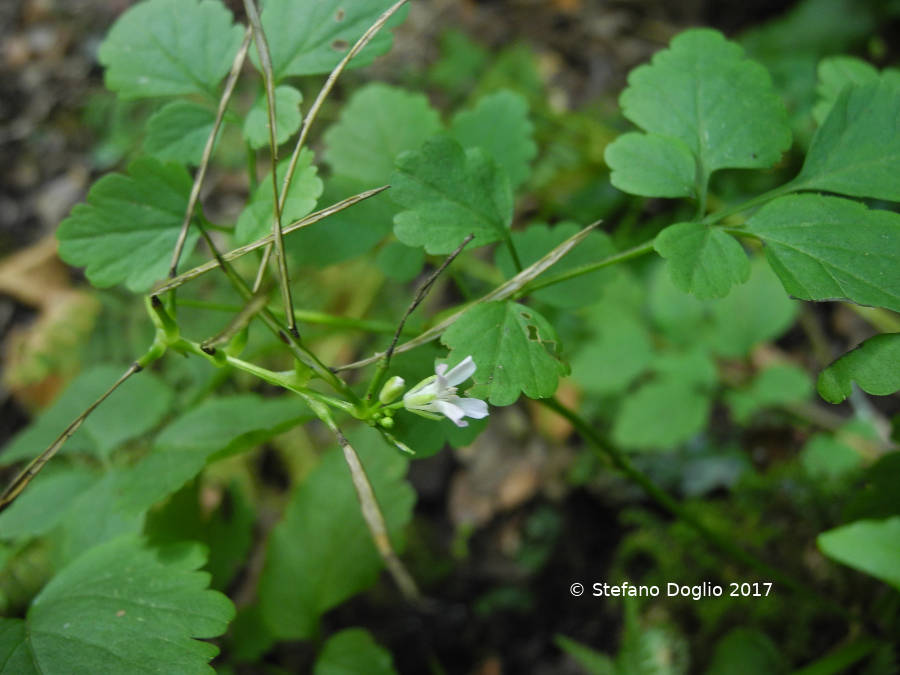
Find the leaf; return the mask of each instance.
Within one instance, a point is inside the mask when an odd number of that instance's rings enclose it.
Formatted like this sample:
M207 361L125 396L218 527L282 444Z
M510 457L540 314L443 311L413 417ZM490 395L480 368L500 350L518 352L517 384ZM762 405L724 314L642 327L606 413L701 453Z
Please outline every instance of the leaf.
M86 419L79 430L67 441L60 453L85 452L105 458L120 445L147 432L160 422L172 404L172 391L152 373L142 372L130 377ZM63 394L28 427L13 438L0 456L0 464L9 464L19 460L36 456L52 443L66 427L121 376L124 368L104 364L84 372L71 382Z
M149 0L133 6L117 20L99 49L98 59L107 69L105 75L105 85L125 99L190 94L202 94L215 98L215 88L228 71L243 39L243 28L232 23L232 16L222 3L214 0Z
M329 73L380 15L394 4L394 0L320 0L298 3L293 0L267 0L261 15L262 26L268 42L275 80L280 81L286 77ZM389 30L381 29L365 48L349 62L348 69L370 64L376 57L390 50L393 38ZM409 8L403 7L389 20L386 27L399 25L405 18ZM250 49L251 60L258 66L258 58L255 48Z
M750 273L750 263L742 247L735 238L718 228L699 223L685 222L669 226L659 233L654 242L654 248L667 262L667 267L672 280L677 287L702 299L726 297L732 286L746 282Z
M766 245L766 256L788 294L806 300L827 300L846 299L859 304L886 307L900 312L900 215L886 211L869 209L861 203L836 197L813 195L793 195L774 200L755 213L747 224L748 231L761 238Z
M808 398L811 392L810 376L801 368L791 365L773 365L760 372L748 386L728 393L726 398L735 420L745 426L757 412L766 408L775 407L800 402Z
M407 209L396 216L394 230L399 240L410 246L424 246L429 254L451 253L470 233L476 235L469 248L498 241L506 237L512 217L513 203L509 183L502 170L483 150L477 148L466 151L453 139L445 135L437 135L428 140L420 150L404 153L397 160L392 180L391 199Z
M310 150L304 148L300 154L282 214L282 227L312 212L323 189L323 184L317 173L317 167L312 164L313 154ZM271 233L274 216L273 188L270 171L256 188L248 204L239 216L235 231L235 239L242 244L249 243ZM277 171L277 182L280 195L289 163L288 159L279 164Z
M372 249L391 232L394 214L399 210L386 192L369 198L318 222L290 234L285 241L286 248L293 260L299 264L322 267L340 262L364 254ZM364 191L367 187L356 180L338 176L332 176L325 180L321 203L331 204Z
M616 669L614 661L608 656L563 635L556 635L554 639L555 644L577 663L588 675L616 675Z
M537 154L537 147L533 139L534 127L528 117L528 103L520 94L507 90L502 90L481 98L473 109L458 112L453 119L450 134L466 149L479 147L486 151L505 171L513 191L526 181L530 173L530 163Z
M162 161L172 161L185 164L198 165L201 160L206 143L215 121L215 112L208 107L191 101L178 100L166 104L147 121L147 135L144 141L144 151Z
M870 64L858 58L840 55L823 59L818 65L818 78L817 95L818 99L813 109L813 116L817 124L821 126L842 90L847 86L867 84L878 81L879 75L878 70Z
M900 547L896 546L900 538L900 515L882 520L861 520L821 533L817 539L819 549L827 556L839 562L871 575L900 590Z
M396 281L403 283L410 281L420 274L425 264L425 255L421 248L410 248L398 242L389 242L377 253L376 264L385 276Z
M680 139L692 150L705 176L721 168L765 168L773 165L791 145L791 134L784 105L772 85L770 77L762 66L745 58L742 48L711 29L692 29L675 36L668 49L657 53L651 63L631 71L628 78L629 85L619 99L625 116L647 132Z
M389 183L394 167L394 159L403 152L418 149L426 140L442 128L438 112L432 108L424 95L380 83L374 83L357 90L343 108L338 121L327 129L324 135L325 145L324 158L335 174L358 180L364 189Z
M377 644L369 632L359 628L349 628L332 635L324 645L318 657L313 671L314 675L349 675L365 673L367 675L394 675L398 672L394 669L392 656L389 651Z
M490 302L474 306L444 332L441 342L452 350L449 359L452 365L461 361L470 354L478 367L473 377L476 385L469 390L469 395L488 399L493 406L512 405L522 393L533 399L549 397L555 392L559 377L568 374L568 368L559 357L559 348L556 333L546 319L533 309L514 302Z
M692 383L668 377L655 379L643 385L625 399L617 415L613 428L612 437L615 443L624 448L638 450L670 450L689 440L706 426L711 405L709 396L696 388Z
M382 563L360 512L359 502L341 451L335 448L325 453L317 467L294 489L282 519L271 532L267 546L266 561L259 582L260 607L264 618L270 629L281 639L304 639L315 635L321 614L376 582ZM365 429L350 435L350 440L360 456L383 512L395 550L400 548L403 528L410 520L415 494L404 478L408 462L397 453L388 451L373 430Z
M755 675L759 673L769 673L773 675L787 671L787 664L777 647L767 635L755 629L738 628L731 631L717 642L709 668L705 671L706 675Z
M50 531L67 513L73 500L96 482L97 476L95 472L77 467L72 467L52 472L48 469L37 476L27 490L21 494L11 506L0 514L0 538L7 540L38 536Z
M605 322L596 321L593 336L573 357L571 363L572 376L587 393L601 395L623 392L630 383L648 368L653 359L653 347L648 330L637 318L624 313L618 314L609 313Z
M208 638L223 634L234 613L234 606L224 595L206 589L210 575L194 571L204 563L205 555L197 545L157 552L144 548L136 538L127 537L93 548L66 567L49 582L33 601L25 619L0 619L0 674L21 675L53 672L77 674L143 672L214 673L208 662L219 652L216 646L192 638Z
M567 308L578 307L595 302L602 287L616 275L617 270L601 269L537 291L534 297L553 306ZM550 227L542 223L531 224L526 230L515 232L511 235L522 265L526 267L537 261L550 250L578 232L582 228L571 222L563 222ZM617 252L611 240L604 232L594 230L576 247L554 266L553 273L559 273L600 260ZM507 278L512 278L517 272L508 248L502 245L495 252L496 264Z
M277 86L274 91L276 119L276 144L280 145L286 141L299 129L302 122L302 117L299 107L302 101L302 93L290 85ZM268 111L266 95L262 94L257 100L246 116L243 128L244 137L253 149L257 149L269 146Z
M900 201L900 185L895 178L900 171L900 136L897 132L897 120L900 115L900 81L893 77L892 81L881 80L875 83L847 87L842 90L825 120L814 136L801 172L791 184L797 190L823 190L853 196Z
M803 447L800 457L801 463L807 473L818 482L829 480L838 480L859 471L862 464L862 458L858 452L835 436L826 434L815 434Z
M817 386L819 393L824 400L834 404L839 403L851 395L853 381L869 394L885 396L900 390L900 333L876 335L837 359L819 374Z
M605 147L604 158L611 171L610 180L615 187L630 194L653 197L696 197L696 161L690 147L680 139L656 134L645 134L632 132L621 135Z
M110 174L96 182L88 193L87 204L78 204L60 225L57 233L60 257L69 264L86 267L86 275L93 285L103 289L122 282L133 292L146 292L158 280L166 277L187 206L192 182L185 169L175 164L164 164L153 158L143 157L128 165L128 175ZM193 249L199 234L192 228L188 234L182 259Z

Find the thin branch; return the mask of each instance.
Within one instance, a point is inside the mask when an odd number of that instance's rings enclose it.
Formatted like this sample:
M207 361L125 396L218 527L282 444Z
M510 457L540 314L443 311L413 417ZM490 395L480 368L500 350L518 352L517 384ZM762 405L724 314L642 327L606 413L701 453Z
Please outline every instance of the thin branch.
M271 164L271 176L273 192L273 216L272 231L280 282L281 294L284 302L289 332L295 336L298 335L293 312L289 274L284 246L282 226L282 213L286 199L287 187L279 198L277 171L277 136L276 103L274 89L274 75L267 41L254 0L244 0L244 6L252 28L263 74L267 101L268 123ZM261 277L258 273L253 289L255 294L261 286Z
M425 298L436 280L450 264L474 238L474 234L468 234L461 243L442 263L417 290L416 294L401 319L398 325L388 348L384 353L378 368L372 379L365 399L367 403L371 400L375 392L380 386L384 375L387 371L394 351L409 317Z
M120 386L134 374L143 369L139 362L134 362L119 378L112 386L71 422L61 434L39 455L32 460L7 487L0 496L0 512L10 506L14 501L45 466L57 453L65 443L79 428L88 416Z
M155 287L152 294L160 295L219 267L222 261L228 262L268 245L273 241L273 235L269 234L251 243L221 254L221 260L214 259L185 272L174 278ZM330 206L302 218L290 224L282 230L285 235L314 224L330 216L378 194L390 187L382 186L347 198Z
M234 60L222 95L219 102L213 127L208 137L193 185L179 235L174 248L168 276L170 279L176 276L178 264L183 251L189 228L213 151L216 139L224 117L226 110L245 60L250 41L251 32L249 27L245 33L243 41Z
M581 230L553 249L542 258L506 282L475 301L469 303L453 314L418 336L396 347L393 353L403 353L437 338L471 308L479 304L506 299L514 295L530 281L540 275L564 256L583 240L601 221L597 221ZM360 368L379 361L386 354L382 352L361 360L335 368L336 371Z
M303 148L310 129L318 114L325 100L332 90L338 78L346 68L348 63L363 49L388 21L408 0L399 0L379 17L359 39L335 67L328 77L305 117L283 181L280 206L282 210ZM271 252L271 245L267 245L262 257L254 287L255 291L262 282Z
M256 292L229 322L219 334L206 340L201 343L202 350L206 352L214 351L218 347L231 341L233 337L243 330L256 315L265 307L269 300L269 288L264 288Z

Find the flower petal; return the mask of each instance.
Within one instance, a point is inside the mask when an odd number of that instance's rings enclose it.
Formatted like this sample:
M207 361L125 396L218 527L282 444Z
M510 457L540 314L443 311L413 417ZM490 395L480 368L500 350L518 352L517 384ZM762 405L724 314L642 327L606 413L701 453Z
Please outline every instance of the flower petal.
M464 410L453 403L447 401L439 400L435 402L437 409L459 427L465 427L469 424L462 419L465 415Z
M450 386L455 386L460 384L473 375L477 368L475 363L471 356L468 356L448 372L439 374L444 376Z
M453 401L455 405L463 410L466 416L475 419L480 419L489 415L488 408L486 401L475 398L459 398Z

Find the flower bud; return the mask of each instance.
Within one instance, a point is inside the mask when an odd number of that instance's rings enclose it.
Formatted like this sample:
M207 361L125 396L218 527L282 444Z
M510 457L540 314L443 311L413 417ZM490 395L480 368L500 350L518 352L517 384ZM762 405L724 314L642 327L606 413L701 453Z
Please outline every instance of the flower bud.
M405 388L405 383L404 379L398 376L393 376L383 386L379 394L379 401L383 404L389 404L398 398L403 392Z

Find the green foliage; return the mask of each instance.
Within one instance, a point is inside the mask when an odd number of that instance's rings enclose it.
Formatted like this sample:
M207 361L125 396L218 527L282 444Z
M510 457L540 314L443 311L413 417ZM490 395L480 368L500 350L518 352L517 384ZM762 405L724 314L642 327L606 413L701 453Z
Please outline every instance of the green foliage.
M281 639L308 638L316 634L321 614L373 584L382 565L360 513L358 500L340 450L332 449L323 455L319 464L294 490L283 517L270 534L266 552L266 562L260 580L259 596L262 614L270 631ZM408 462L396 453L387 453L372 432L349 437L364 465L382 509L395 547L402 543L402 528L409 520L415 499L413 491L403 478Z
M621 135L605 149L605 159L611 170L610 180L614 186L625 192L650 197L696 197L696 160L689 146L680 138L632 132Z
M160 160L195 165L200 163L205 145L214 125L215 113L208 106L184 100L178 100L168 103L151 116L147 124L147 133L144 143L144 151Z
M842 90L846 87L854 85L861 85L878 82L880 73L870 64L857 58L842 56L823 59L819 64L818 69L819 84L817 88L818 100L813 110L813 116L820 126L826 118ZM886 69L881 76L886 81L892 81L896 84L900 84L900 71L893 69Z
M808 300L848 299L859 304L881 306L900 311L900 215L887 211L869 209L863 204L836 197L813 195L785 196L768 204L757 212L748 223L748 230L766 243L766 256L788 293L795 297ZM864 258L865 265L858 264Z
M172 391L152 373L142 373L127 381L89 416L61 450L66 453L83 452L106 458L124 442L142 435L157 425L168 411L172 401ZM84 409L87 403L96 399L120 377L124 369L105 364L86 371L76 378L56 401L40 415L35 422L13 438L6 446L0 458L0 463L6 465L35 455L50 444Z
M532 308L513 302L492 302L476 305L444 333L441 341L451 349L450 361L457 364L470 354L478 367L474 377L476 385L469 391L472 396L487 398L492 405L502 406L514 403L522 393L531 398L546 398L555 392L559 377L568 373L568 367L560 360L557 335L546 319Z
M314 3L297 3L290 0L266 0L261 16L262 26L267 38L275 80L280 81L289 76L324 74L331 71L375 20L394 3L389 0L356 0L350 3L339 0L320 0ZM389 50L392 43L391 33L387 30L377 33L368 45L349 63L349 67L359 67L371 63L375 57ZM407 10L404 8L390 19L388 25L396 25L404 20ZM251 48L251 59L258 64L255 49Z
M186 171L176 164L164 164L155 159L143 156L128 166L128 175L114 174L105 176L92 186L87 198L87 204L79 204L60 225L57 234L60 258L73 265L86 267L86 274L91 283L101 288L123 283L134 292L148 291L155 281L165 278L186 210L192 182ZM199 236L193 229L188 235L186 250L191 251Z
M746 386L729 393L727 400L731 408L732 414L737 421L743 424L747 424L757 412L766 408L799 402L808 398L812 390L809 376L803 369L792 365L774 365L762 371Z
M805 445L801 454L801 461L808 474L819 481L839 480L859 470L862 460L858 452L837 437L825 434L816 434Z
M232 16L221 3L215 0L148 0L137 4L120 17L99 49L98 58L107 69L105 79L107 87L126 99L191 94L198 94L214 97L217 85L227 73L242 40L243 29L232 23Z
M293 87L284 85L274 89L276 120L276 143L280 145L288 139L299 129L302 122L300 107L302 100L302 93ZM269 146L269 140L267 101L264 93L257 100L245 117L243 129L244 136L251 148L257 149Z
M682 147L668 138L681 140L693 153L700 174L692 182L705 190L705 182L713 171L725 168L765 168L775 163L790 145L791 137L783 104L772 86L768 73L759 65L744 58L743 51L737 44L726 41L720 33L705 28L685 32L673 39L669 49L657 53L650 65L640 66L629 74L629 87L621 95L620 102L625 116L656 139L648 143L667 146L666 155L682 154ZM611 150L606 159L615 171L621 166L624 170L638 158L627 158L620 147L619 153ZM666 168L656 180L672 188L671 168ZM684 178L685 162L679 158L678 183ZM646 146L633 148L646 153ZM617 165L610 160L625 161Z
M313 153L305 148L300 155L282 212L282 223L283 227L311 212L315 208L318 198L322 195L323 185L313 161ZM234 237L240 242L247 243L271 233L274 203L271 172L260 182L247 205L238 218ZM276 175L279 193L281 193L284 177L288 168L289 159L279 163Z
M186 673L212 673L207 662L219 652L215 646L191 638L209 638L222 634L234 614L233 605L224 595L206 589L210 576L195 571L205 561L205 554L199 546L186 546L157 552L146 548L135 538L122 538L92 549L63 569L33 601L25 619L0 619L0 672L21 675L28 673L61 672L73 673L174 671Z
M395 671L391 654L377 643L367 631L357 628L349 628L341 631L330 637L321 650L313 671L314 675L347 675L355 673L365 673L373 675L395 675Z
M750 265L746 254L735 238L719 229L698 223L686 222L672 225L663 230L654 241L654 247L661 256L667 259L669 272L674 283L677 287L702 299L726 297L732 286L746 281L750 273Z
M775 674L787 672L787 667L777 647L768 636L758 630L739 628L731 631L717 643L712 662L706 671L706 675L754 675L762 672Z
M900 549L895 545L900 538L900 515L882 520L861 520L830 530L819 535L818 546L825 555L844 564L871 575L900 590Z
M795 189L828 191L851 196L900 201L900 190L895 179L900 166L900 139L891 131L900 112L900 82L894 78L842 89L825 120L813 139L801 172L792 184Z
M839 403L851 395L853 382L868 393L876 395L888 395L900 390L900 334L893 333L878 335L867 340L835 361L820 373L817 386L821 397L831 403Z
M528 117L528 103L522 96L511 91L504 90L481 98L473 109L459 112L452 120L450 134L465 148L481 148L490 154L499 166L503 168L514 191L526 180L530 173L530 164L537 152L537 147L532 139L533 126Z
M513 202L509 183L503 171L485 151L479 148L465 150L450 136L438 135L429 139L419 150L401 154L397 160L396 169L391 179L391 198L406 209L394 217L394 232L402 242L410 246L424 246L428 254L451 253L470 233L476 235L470 246L478 246L505 239L512 216Z
M367 189L390 182L395 158L402 153L418 149L424 141L441 129L440 118L425 96L380 83L374 83L357 90L342 109L339 119L323 134L326 146L324 158L335 174L354 179Z
M708 396L693 383L672 377L660 377L641 386L623 402L613 429L612 438L617 444L630 449L652 449L669 450L691 438L706 426L711 402Z

